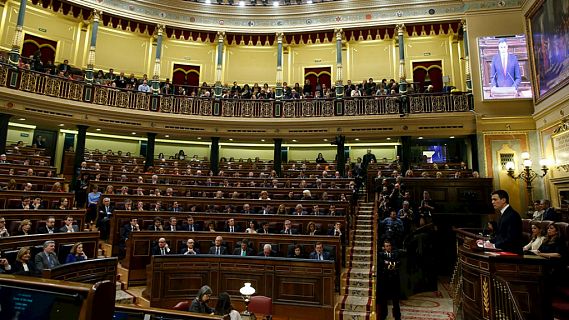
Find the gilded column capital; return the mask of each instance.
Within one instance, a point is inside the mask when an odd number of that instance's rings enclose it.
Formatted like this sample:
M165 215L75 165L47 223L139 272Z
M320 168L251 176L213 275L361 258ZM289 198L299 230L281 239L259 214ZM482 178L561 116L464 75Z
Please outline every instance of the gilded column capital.
M157 24L156 27L157 34L158 36L162 35L165 29L165 25L163 24Z
M396 30L398 35L403 35L403 34L405 31L405 25L403 24L398 24L397 26L396 24L395 30Z
M217 32L218 42L223 42L225 37L225 31L219 31Z
M93 9L92 16L92 17L93 22L98 22L100 20L103 13L103 11L99 9Z
M467 23L465 19L461 19L460 24L462 27L463 31L467 31Z
M343 29L339 28L338 28L334 30L336 36L336 40L341 40L343 35Z
M278 43L282 43L283 42L284 34L283 32L277 32L276 35L277 41Z

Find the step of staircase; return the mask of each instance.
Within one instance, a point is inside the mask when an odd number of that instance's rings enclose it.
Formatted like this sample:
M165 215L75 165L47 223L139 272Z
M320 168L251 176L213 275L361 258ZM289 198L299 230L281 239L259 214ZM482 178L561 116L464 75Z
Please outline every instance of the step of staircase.
M129 293L123 290L117 290L116 293L115 304L134 304L135 300L135 297Z
M116 284L115 287L117 291L122 290L123 288L123 283L119 281L116 281L115 284Z
M370 318L370 312L357 312L345 310L340 310L340 315L341 319L360 320L369 320Z

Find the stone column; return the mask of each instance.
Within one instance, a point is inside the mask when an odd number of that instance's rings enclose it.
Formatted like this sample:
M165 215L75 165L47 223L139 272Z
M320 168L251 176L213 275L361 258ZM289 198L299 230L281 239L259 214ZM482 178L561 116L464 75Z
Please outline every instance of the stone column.
M274 141L274 155L273 168L277 173L278 177L282 177L282 169L281 171L282 165L282 143L283 139L281 138L275 138Z
M340 175L343 177L345 177L347 173L345 171L345 160L346 162L345 155L345 136L340 135L335 138L335 143L337 147L336 162L337 162L336 166L336 170L339 171Z
M9 119L12 117L11 116L10 114L2 114L4 113L0 114L0 154L6 153L7 137Z
M157 27L157 40L155 60L154 71L152 81L152 91L154 95L160 94L160 73L161 55L162 47L163 33L165 26L158 24Z
M399 82L399 93L404 95L407 91L407 86L405 68L405 47L404 40L405 24L400 24L396 26L396 30L398 35L399 49L399 73L400 77Z
M156 133L148 132L147 135L147 145L145 159L145 170L152 166L154 166L154 159L155 145Z
M18 13L18 17L17 21L16 28L9 57L9 64L14 67L17 67L19 64L21 44L23 43L23 27L27 1L25 0L20 0L20 4Z
M469 58L469 45L467 33L467 27L466 20L462 20L461 22L463 30L463 40L465 56L464 58L465 66L466 89L467 92L471 92L472 90L471 72L471 68Z
M97 36L98 30L99 20L101 19L102 11L95 9L93 11L92 22L91 37L89 50L87 64L87 68L85 74L85 79L87 83L92 84L94 77L94 72L93 72L95 61L95 57Z
M277 64L276 83L275 98L279 100L282 99L283 95L283 85L282 87L283 79L283 69L282 65L283 57L283 38L284 34L282 32L276 34L277 40Z
M212 137L211 139L210 160L210 170L213 171L214 175L218 174L219 168L219 142L220 138L218 137Z
M335 29L336 41L336 62L337 66L336 73L336 83L335 88L336 98L341 99L344 95L343 78L342 71L343 73L342 56L342 43L343 29Z
M225 32L218 32L217 35L218 37L217 54L216 69L214 93L215 98L221 98L222 94L222 72L223 56L224 42Z

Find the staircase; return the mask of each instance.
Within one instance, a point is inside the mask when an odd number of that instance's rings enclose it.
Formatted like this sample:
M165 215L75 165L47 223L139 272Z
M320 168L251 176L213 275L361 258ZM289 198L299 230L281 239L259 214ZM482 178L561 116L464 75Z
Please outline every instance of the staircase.
M355 230L353 230L352 246L349 250L349 258L344 283L344 295L339 304L339 319L362 320L366 320L370 319L373 293L372 290L372 272L374 248L373 239L373 203L366 203L360 202L358 211L355 220Z

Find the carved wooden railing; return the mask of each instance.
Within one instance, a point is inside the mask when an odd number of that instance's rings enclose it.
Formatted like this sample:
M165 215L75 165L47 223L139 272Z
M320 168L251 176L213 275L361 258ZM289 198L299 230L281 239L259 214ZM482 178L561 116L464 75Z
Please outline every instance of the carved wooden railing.
M203 116L253 118L298 118L354 116L443 113L465 112L473 109L472 95L465 93L447 93L377 96L336 99L256 100L242 99L220 99L173 95L157 95L107 86L93 85L83 82L23 69L15 69L5 64L0 63L0 86L31 93L63 99L120 108L155 112Z
M461 274L462 270L459 261L457 261L450 281L451 297L453 301L453 311L455 315L459 313L461 307L462 301L462 297L461 293L462 287L462 276Z
M507 281L501 277L497 275L492 276L493 285L494 315L495 319L520 320L524 320L524 316L523 316L517 301Z

